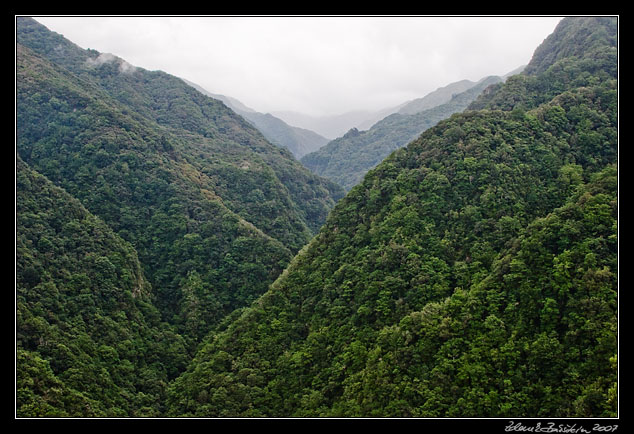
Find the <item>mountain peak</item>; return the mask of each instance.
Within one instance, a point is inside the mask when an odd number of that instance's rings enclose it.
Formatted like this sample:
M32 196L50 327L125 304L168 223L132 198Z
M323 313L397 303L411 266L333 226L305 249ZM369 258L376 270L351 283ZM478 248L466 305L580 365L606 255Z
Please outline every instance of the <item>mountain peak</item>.
M584 58L591 57L608 48L616 48L618 32L618 19L614 17L568 17L561 20L554 30L535 51L529 63L525 68L524 73L532 75L543 72L558 61L569 57Z

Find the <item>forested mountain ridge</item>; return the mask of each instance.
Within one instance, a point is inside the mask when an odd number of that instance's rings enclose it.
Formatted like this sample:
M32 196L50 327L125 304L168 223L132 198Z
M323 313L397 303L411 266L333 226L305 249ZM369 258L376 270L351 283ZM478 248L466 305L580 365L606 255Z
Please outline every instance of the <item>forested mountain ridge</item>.
M493 109L510 110L514 108L521 109L531 109L549 100L569 88L595 86L599 83L618 77L617 21L610 17L578 17L573 20L564 20L556 32L552 34L537 48L531 61L521 73L510 77L504 86L494 86L472 103L468 108L472 110L485 109Z
M226 105L252 123L268 140L277 145L286 148L298 159L308 153L316 150L327 143L327 139L310 130L289 125L282 120L268 113L260 113L246 106L242 103L234 98L211 93L198 85L185 80L185 82L189 84L204 94L216 99L223 101Z
M145 124L145 119L124 115L105 94L92 95L93 88L83 89L62 71L31 55L24 55L25 49L18 47L18 152L23 159L54 182L62 186L136 248L142 263L157 292L159 306L167 318L184 311L180 294L188 276L192 273L204 276L207 288L202 288L205 323L215 323L236 300L237 293L230 290L239 281L227 282L222 289L210 285L215 279L210 274L229 265L225 259L255 252L252 245L246 252L231 240L269 245L258 254L267 266L251 274L263 280L270 279L269 273L284 268L277 261L288 261L293 254L282 243L267 236L228 209L213 190L199 186L207 180L177 154L179 141L171 135L158 132ZM227 299L220 301L217 297L225 291ZM219 239L215 233L224 234Z
M421 98L418 98L410 101L398 109L398 113L405 114L415 114L425 110L430 109L439 105L449 102L453 96L461 93L471 88L478 83L467 80L461 80L439 88Z
M296 257L261 299L203 346L186 372L172 383L168 394L169 416L506 417L616 417L617 407L617 214L617 127L618 107L615 18L565 18L547 41L559 53L576 53L573 57L555 56L547 66L536 56L541 68L501 86L481 101L502 101L504 106L458 113L432 127L406 147L395 152L374 169L338 203L320 232ZM580 50L558 46L575 43L585 46L588 39L603 41L593 48L594 56L579 56Z
M195 90L181 79L159 71L148 71L133 66L111 54L81 49L71 42L29 18L20 18L18 22L17 41L82 78L91 81L107 92L109 96L126 106L126 113L139 114L165 128L171 128L173 134L184 136L190 142L198 134L215 153L207 164L217 163L218 158L241 157L241 153L250 153L245 157L259 160L273 170L273 174L288 192L293 203L290 209L298 214L305 225L313 232L319 228L333 204L343 194L340 188L333 183L315 176L290 158L287 150L271 145L256 128L222 103ZM217 186L225 192L218 195L234 210L244 216L240 208L244 206L233 195L228 186ZM280 209L285 214L288 209ZM303 245L300 241L295 247ZM257 224L262 230L264 225Z
M18 156L16 168L16 351L16 413L18 417L93 417L156 416L162 413L166 385L183 369L188 360L185 341L172 327L160 321L160 314L154 306L151 290L133 247L115 234L104 222L92 215L75 199L27 166Z
M321 230L319 225L342 191L299 166L288 151L278 148L226 106L175 82L175 77L134 67L114 56L80 48L29 19L18 19L16 57L16 411L17 417L263 417L613 417L617 415L618 193L618 86L616 18L565 18L536 53L525 73L483 94L467 111L445 119L373 168L334 208Z
M251 113L247 112L242 115L264 134L271 142L289 149L298 160L303 156L320 148L328 142L327 139L310 130L289 125L282 120L269 113L263 113L255 112Z
M219 101L208 97L194 90L180 79L160 71L148 71L130 65L115 56L90 50L83 50L33 20L24 18L19 20L17 41L82 78L90 81L108 93L109 97L125 105L125 114L140 115L156 122L159 126L170 129L173 134L183 136L183 131L187 131L186 138L191 141L193 133L207 139L206 145L219 147L217 154L223 156L233 153L236 157L242 152L250 152L272 169L275 175L287 190L295 207L306 225L314 231L325 218L327 211L341 195L341 190L332 183L314 176L299 164L295 164L285 151L273 146L265 140L259 131ZM315 184L317 188L310 196L302 187L306 183ZM229 204L237 202L220 195ZM299 242L295 247L303 245Z
M417 137L424 131L449 116L464 109L484 90L490 86L501 81L501 77L491 76L470 85L459 82L449 89L467 89L449 97L441 93L439 97L417 102L404 112L394 113L376 123L368 131L351 130L343 136L332 141L318 150L302 157L300 161L315 173L332 180L348 190L362 180L365 173L377 165L393 151L405 145ZM438 103L439 104L416 112L416 107L420 108ZM441 103L446 97L448 101Z
M220 102L201 94L176 77L133 67L117 57L79 48L33 20L18 17L16 56L17 153L24 161L79 200L137 250L144 272L156 292L158 305L165 319L178 325L192 346L228 313L254 300L276 278L297 250L310 239L343 191L332 183L314 176L286 151L268 142L255 128Z

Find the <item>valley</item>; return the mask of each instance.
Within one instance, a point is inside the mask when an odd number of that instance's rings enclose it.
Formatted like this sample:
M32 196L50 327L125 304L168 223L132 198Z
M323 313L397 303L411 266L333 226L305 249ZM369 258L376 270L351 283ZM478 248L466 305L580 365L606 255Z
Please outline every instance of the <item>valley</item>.
M16 17L16 417L30 418L617 418L619 409L618 128L618 20L614 17L565 17L535 51L529 64L510 74L457 82L378 114L361 127L326 135L293 124L278 113L259 113L230 96L210 93L198 85L162 71L148 71L112 54L82 48L29 17Z

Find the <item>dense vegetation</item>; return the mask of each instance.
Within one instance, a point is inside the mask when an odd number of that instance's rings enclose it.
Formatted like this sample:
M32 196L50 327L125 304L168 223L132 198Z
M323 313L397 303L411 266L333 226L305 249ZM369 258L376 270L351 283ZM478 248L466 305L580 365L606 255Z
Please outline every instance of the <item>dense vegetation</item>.
M269 143L258 131L219 101L206 97L175 77L130 66L121 59L80 48L28 18L19 18L16 51L17 165L17 245L16 249L17 343L17 413L21 416L155 416L163 413L165 385L183 370L203 337L236 309L248 305L266 290L300 248L313 236L342 192L339 187L310 173L287 152Z
M617 43L617 24L615 18L605 17L579 17L573 20L565 20L560 23L557 33L552 34L536 50L533 58L522 73L509 77L505 85L492 89L470 105L469 109L476 110L485 108L507 110L516 109L530 109L549 101L557 95L570 88L592 87L611 79L616 78L618 74Z
M405 148L395 152L372 171L338 203L319 235L300 253L267 293L224 331L210 338L187 371L170 385L168 414L207 416L387 416L611 417L616 415L617 311L617 96L616 75L597 77L594 86L577 87L573 82L553 82L549 85L566 89L547 102L528 109L467 111L441 122ZM610 31L612 24L599 20L586 22L579 30ZM576 64L568 57L556 61L544 74L552 74L564 63ZM541 81L539 74L526 79ZM559 28L551 38L557 42Z
M17 195L16 272L16 340L17 350L16 403L18 416L87 416L158 416L164 411L165 386L183 369L188 360L184 340L172 327L160 321L160 315L153 303L151 288L143 274L136 252L131 245L120 238L102 221L92 215L74 198L31 169L18 156L16 178Z
M337 183L348 190L361 181L367 172L378 164L393 151L405 145L419 136L422 132L455 113L464 110L486 87L501 81L501 77L488 77L469 87L464 91L450 97L448 101L420 111L415 110L444 100L441 93L435 98L413 102L402 108L403 112L394 113L376 123L368 131L351 130L343 136L332 141L318 150L302 157L301 162L315 173ZM456 89L462 88L457 85Z
M181 330L194 344L228 313L255 300L284 268L294 253L312 237L341 193L335 185L316 177L294 160L288 152L270 144L244 120L218 101L204 96L177 78L164 73L122 68L123 60L108 56L100 65L86 60L105 58L80 49L31 20L19 19L17 66L18 153L30 166L79 199L94 214L100 217L118 234L134 246L147 276L158 295L157 302L165 320L179 324ZM24 42L45 55L50 45L60 57L58 64L28 49Z
M16 275L16 399L18 416L125 416L276 417L280 416L509 417L615 417L617 412L618 198L616 18L567 18L537 50L525 72L487 90L464 112L450 115L389 155L339 201L322 224L342 190L307 171L285 150L271 144L244 119L169 74L136 69L117 58L83 50L29 19L18 20L17 70Z
M263 135L273 143L286 148L298 159L311 152L315 151L328 143L327 139L312 131L307 129L291 126L280 119L268 113L253 112L242 115L264 134Z

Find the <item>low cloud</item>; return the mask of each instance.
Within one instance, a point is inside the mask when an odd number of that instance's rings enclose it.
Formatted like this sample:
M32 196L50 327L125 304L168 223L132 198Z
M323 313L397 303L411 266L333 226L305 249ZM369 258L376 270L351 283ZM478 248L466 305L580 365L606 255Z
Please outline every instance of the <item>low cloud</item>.
M438 88L463 79L475 81L489 75L501 75L529 62L534 51L555 28L561 18L548 16L506 17L454 16L366 17L362 16L272 17L263 16L225 17L114 17L35 17L38 21L82 47L119 55L146 70L160 70L194 82L211 92L231 96L260 112L293 110L316 115L333 115L355 110L374 110L397 105L408 100L421 97ZM105 54L91 61L94 65L113 60L114 56ZM120 72L130 73L135 70L128 64L119 63Z
M104 64L109 63L118 63L118 69L120 73L126 74L130 74L136 71L137 68L124 60L110 53L101 53L98 57L94 58L88 58L86 61L86 65L90 67L98 67Z

